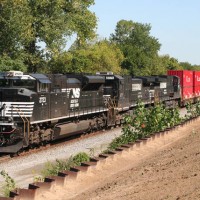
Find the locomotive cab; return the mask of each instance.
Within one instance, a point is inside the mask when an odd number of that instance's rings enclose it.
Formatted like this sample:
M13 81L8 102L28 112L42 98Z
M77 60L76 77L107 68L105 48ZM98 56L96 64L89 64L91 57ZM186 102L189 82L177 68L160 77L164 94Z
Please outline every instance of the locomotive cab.
M146 76L142 77L138 76L139 77L134 77L142 80L142 100L145 104L149 104L154 103L155 91L156 87L158 87L158 84L156 84L155 77L151 76Z
M104 76L105 78L105 83L103 86L103 94L105 101L107 101L110 107L117 107L120 109L124 109L129 108L129 87L126 86L129 85L130 85L130 77L123 77L119 75L115 75L111 72L97 72L96 74L100 76Z
M22 72L18 71L10 71L8 72L4 72L0 74L0 133L0 145L1 147L0 151L7 152L13 151L18 148L20 148L23 144L28 145L26 134L30 124L30 118L33 112L34 103L30 96L36 92L36 80L31 76ZM6 145L12 145L7 150Z

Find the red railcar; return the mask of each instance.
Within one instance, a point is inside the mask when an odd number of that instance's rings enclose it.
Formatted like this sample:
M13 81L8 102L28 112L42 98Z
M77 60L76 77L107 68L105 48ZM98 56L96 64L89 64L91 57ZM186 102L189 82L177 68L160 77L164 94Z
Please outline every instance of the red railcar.
M193 98L194 96L193 94L194 90L193 73L193 71L185 70L169 70L168 73L168 75L172 75L177 76L180 78L181 96L182 101L186 101Z
M193 89L194 97L196 98L200 97L200 71L193 71L193 85L194 85Z

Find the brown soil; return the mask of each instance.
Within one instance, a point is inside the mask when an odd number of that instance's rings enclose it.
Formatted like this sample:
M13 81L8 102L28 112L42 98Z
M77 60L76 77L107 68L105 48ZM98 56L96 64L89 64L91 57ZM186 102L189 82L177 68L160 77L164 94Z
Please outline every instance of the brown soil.
M200 199L200 131L198 131L200 120L198 119L197 121L184 127L170 133L163 137L156 138L145 145L133 151L124 154L113 161L107 162L104 166L85 175L81 176L81 178L71 182L64 190L56 187L53 195L47 193L42 195L40 199L54 199L65 200L69 199L73 200L114 200L128 200L132 199L141 200L185 200L192 199L190 200Z

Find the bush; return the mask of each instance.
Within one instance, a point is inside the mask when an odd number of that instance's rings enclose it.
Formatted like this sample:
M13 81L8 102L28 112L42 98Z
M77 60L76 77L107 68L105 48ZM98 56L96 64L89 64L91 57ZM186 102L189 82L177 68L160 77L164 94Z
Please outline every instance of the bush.
M42 176L44 177L53 175L57 175L59 171L69 170L70 168L71 167L78 166L83 162L89 161L90 158L86 153L82 152L77 154L73 157L68 158L70 159L64 160L56 160L56 162L55 163L47 162L44 168L41 172ZM37 178L36 179L37 181ZM42 178L41 179L42 181Z
M3 170L0 172L0 176L1 175L4 177L5 181L4 185L3 183L3 187L2 191L5 197L9 197L11 191L12 191L16 188L16 184L13 178L11 178L8 174L8 173Z
M182 119L181 119L180 115L179 110L178 108L167 108L162 104L160 103L152 107L146 108L145 109L145 105L141 102L138 102L137 106L133 111L133 115L128 115L124 117L124 122L125 122L122 129L123 134L112 141L108 147L108 150L113 150L123 144L128 144L126 143L137 141L135 140L140 139L146 137L155 132L165 130L165 129L176 125L180 123ZM198 108L199 108L200 111L200 105Z
M85 162L90 160L90 157L84 152L80 152L82 153L79 153L72 158L73 165L76 166L80 166L82 162Z

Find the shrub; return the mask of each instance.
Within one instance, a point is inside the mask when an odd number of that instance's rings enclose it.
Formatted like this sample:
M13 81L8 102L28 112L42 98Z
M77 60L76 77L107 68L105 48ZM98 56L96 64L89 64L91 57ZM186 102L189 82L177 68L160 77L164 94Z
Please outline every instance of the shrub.
M8 174L8 173L3 170L0 172L0 176L1 174L5 180L5 184L4 182L2 191L5 197L9 197L11 191L12 191L16 188L16 184L13 178L11 178Z
M85 152L81 152L77 154L72 158L72 161L74 166L78 166L81 165L82 162L85 162L90 160L90 158Z
M83 162L89 161L90 158L86 153L82 152L77 154L73 157L71 156L69 159L65 160L56 160L56 162L55 163L47 162L44 168L41 172L42 176L44 177L53 175L57 175L59 171L69 170L70 168L71 167L78 166Z
M134 142L135 140L143 138L148 136L152 133L159 131L165 130L165 129L176 125L180 123L182 119L181 120L179 109L177 108L167 108L161 103L156 104L152 107L146 108L144 104L142 102L138 102L137 106L133 111L133 115L128 115L124 117L124 124L122 130L123 134L113 140L108 147L108 148L105 152L109 150L112 150L122 145L122 144L126 144L130 142ZM199 113L200 111L200 104L199 106Z

